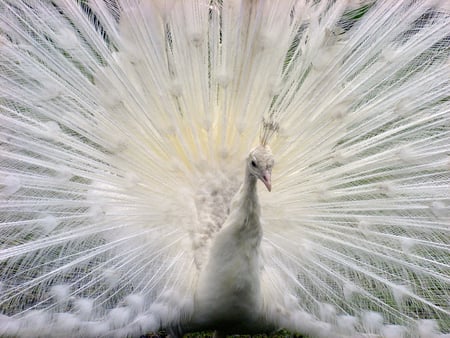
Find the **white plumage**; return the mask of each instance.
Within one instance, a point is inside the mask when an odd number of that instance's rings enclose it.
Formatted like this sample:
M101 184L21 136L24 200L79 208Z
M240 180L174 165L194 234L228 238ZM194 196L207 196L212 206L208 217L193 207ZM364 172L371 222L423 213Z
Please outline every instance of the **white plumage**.
M267 189L271 190L271 173L273 165L273 157L268 147L259 146L251 151L246 162L244 182L231 203L229 215L214 239L204 268L200 269L199 280L195 290L194 303L194 313L188 325L188 331L192 328L205 329L218 329L226 331L260 332L269 328L273 330L277 327L272 323L270 318L265 318L264 308L271 304L263 304L262 294L260 282L261 269L260 256L260 245L263 232L260 221L260 207L256 190L256 183L258 178L266 185Z
M450 334L450 65L449 56L450 16L447 1L358 1L132 0L0 0L0 336L13 337L56 336L90 337L135 336L164 329L175 335L194 330L218 330L223 333L268 332L281 328L315 337L444 337ZM272 187L268 174L273 164L267 149L258 144L270 144L275 162ZM271 192L253 188L257 176ZM258 173L251 168L264 162Z

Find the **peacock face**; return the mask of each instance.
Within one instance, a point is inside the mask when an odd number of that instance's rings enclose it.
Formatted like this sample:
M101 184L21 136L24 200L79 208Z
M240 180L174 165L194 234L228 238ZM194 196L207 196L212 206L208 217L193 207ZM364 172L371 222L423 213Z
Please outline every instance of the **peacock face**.
M258 146L251 151L248 158L248 168L250 173L262 181L268 190L271 191L271 174L274 163L272 152L268 146Z

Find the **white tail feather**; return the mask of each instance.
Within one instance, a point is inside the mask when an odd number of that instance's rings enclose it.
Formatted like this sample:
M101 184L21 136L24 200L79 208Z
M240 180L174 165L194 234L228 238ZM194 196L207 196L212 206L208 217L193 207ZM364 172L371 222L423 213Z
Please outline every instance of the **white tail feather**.
M276 159L272 193L260 191L263 227L261 281L264 316L261 329L271 325L314 336L373 334L388 337L427 337L450 333L450 99L450 13L446 1L378 1L355 5L353 1L136 1L54 1L0 0L0 335L27 337L39 332L44 336L135 336L165 328L187 327L195 310L194 299L198 276L215 235L227 216L229 204L242 179L245 154L258 143L262 121L269 121L277 128L276 135L265 132Z

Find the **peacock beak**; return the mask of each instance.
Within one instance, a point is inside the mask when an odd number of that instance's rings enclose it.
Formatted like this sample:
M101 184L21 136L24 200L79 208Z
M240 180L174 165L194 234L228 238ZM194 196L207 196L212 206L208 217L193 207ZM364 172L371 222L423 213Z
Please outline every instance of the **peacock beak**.
M271 191L271 172L269 170L265 170L263 173L261 180L264 184L269 192Z

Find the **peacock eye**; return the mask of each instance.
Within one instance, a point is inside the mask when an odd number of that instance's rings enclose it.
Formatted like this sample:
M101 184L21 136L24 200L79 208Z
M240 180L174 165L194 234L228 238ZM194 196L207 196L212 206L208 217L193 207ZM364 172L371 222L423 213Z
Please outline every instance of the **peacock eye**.
M257 166L255 161L253 159L251 162L252 167L255 167L256 169Z

